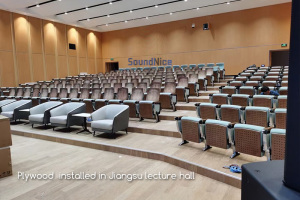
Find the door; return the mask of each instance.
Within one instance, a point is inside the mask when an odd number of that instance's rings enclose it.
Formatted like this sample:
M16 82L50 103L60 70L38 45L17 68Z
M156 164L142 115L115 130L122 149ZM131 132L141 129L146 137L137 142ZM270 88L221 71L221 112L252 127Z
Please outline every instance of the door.
M288 66L289 64L289 49L285 49L287 50L270 50L270 66Z
M105 63L106 69L105 67L106 71L106 72L115 71L119 70L119 63L117 62L107 62Z

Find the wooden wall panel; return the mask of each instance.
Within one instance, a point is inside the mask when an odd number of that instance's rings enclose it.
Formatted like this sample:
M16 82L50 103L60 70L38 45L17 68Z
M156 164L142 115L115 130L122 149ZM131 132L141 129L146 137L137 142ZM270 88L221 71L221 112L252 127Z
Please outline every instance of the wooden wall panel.
M11 21L10 17L11 13L4 11L0 10L0 50L7 50L12 51L13 48L12 43L11 23Z
M82 29L78 29L78 53L79 57L86 57L87 55L87 41L86 36L87 38L86 30Z
M53 22L45 21L44 22L44 27L43 25L44 31L44 44L45 54L55 55L56 45L56 29Z
M67 26L67 32L68 44L71 43L76 45L76 50L68 49L68 55L71 56L77 56L78 46L78 34L77 30L73 27Z
M79 74L77 61L77 57L73 56L69 56L69 61L68 59L69 63L69 75L71 76L75 76Z
M30 64L29 57L28 53L17 53L17 61L18 75L18 79L20 83L32 82L31 77Z
M96 52L96 48L97 44L96 37L94 33L88 33L87 36L87 49L88 57L91 58L95 58Z
M58 55L66 55L67 49L66 32L66 25L57 23L55 25L56 29L57 39L57 51Z
M142 59L156 58L171 59L174 64L210 63L225 62L226 73L234 75L245 69L248 66L252 64L269 64L269 51L275 49L281 49L281 43L289 43L291 6L290 2L271 6L239 11L172 22L122 30L103 33L101 38L102 50L102 69L111 57L120 63L119 67L128 68L128 58L132 57L137 60ZM202 30L202 23L210 22L211 28L208 32ZM196 23L196 28L191 28L192 23Z
M13 14L14 22L15 41L16 49L17 52L28 52L29 48L29 43L28 39L29 37L29 33L27 17L22 15L17 14Z
M55 55L45 55L46 71L46 80L52 80L53 78L57 78L56 64Z
M1 75L0 83L2 87L9 87L14 86L16 85L15 74L16 72L14 68L14 62L13 53L8 51L0 51L0 77Z
M95 69L95 59L88 59L88 67L87 71L89 74L93 74L97 73Z
M42 54L42 20L37 18L29 17L28 20L30 28L31 48L32 53L37 53Z
M63 78L67 76L68 76L68 72L67 57L65 56L58 56L58 77Z
M79 73L84 72L88 72L87 67L87 59L85 58L79 58Z
M42 81L46 79L46 77L44 75L45 69L44 71L43 55L41 54L32 54L32 65L33 77L33 81Z

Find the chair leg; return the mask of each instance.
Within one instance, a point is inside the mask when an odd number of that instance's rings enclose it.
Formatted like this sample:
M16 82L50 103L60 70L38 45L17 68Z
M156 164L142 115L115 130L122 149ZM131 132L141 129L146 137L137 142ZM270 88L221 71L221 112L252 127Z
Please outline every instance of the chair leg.
M34 126L34 124L32 124L32 129Z
M190 143L186 140L182 140L182 142L178 145L181 146L185 144Z
M160 122L160 121L158 113L155 114L156 118L156 123Z
M53 127L53 132L55 129L55 127Z
M126 134L128 134L128 130L126 128Z
M94 137L96 132L96 131L94 131L93 134Z
M139 121L143 121L145 119L142 117L140 117Z

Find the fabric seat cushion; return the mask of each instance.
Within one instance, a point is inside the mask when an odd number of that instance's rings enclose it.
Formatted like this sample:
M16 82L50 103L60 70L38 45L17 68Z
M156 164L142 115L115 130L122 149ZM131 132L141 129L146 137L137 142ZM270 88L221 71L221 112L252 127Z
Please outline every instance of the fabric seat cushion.
M44 116L44 114L33 114L35 115L30 115L29 117L29 121L38 122L43 122Z
M58 116L52 117L50 118L50 122L56 124L67 124L67 115L62 115L64 116Z
M9 111L5 112L2 112L1 115L2 115L9 118L13 118L13 115L14 111Z
M113 124L113 120L109 119L105 119L105 120L92 121L91 126L92 128L106 130L112 130Z

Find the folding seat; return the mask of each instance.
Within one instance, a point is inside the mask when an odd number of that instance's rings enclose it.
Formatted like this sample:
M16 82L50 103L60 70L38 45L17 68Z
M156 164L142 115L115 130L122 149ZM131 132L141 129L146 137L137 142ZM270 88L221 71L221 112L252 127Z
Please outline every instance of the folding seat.
M236 94L237 92L237 88L234 86L223 86L219 87L219 92L222 93L232 95L232 94Z
M256 90L255 87L251 86L243 86L239 87L239 94L246 94L251 95L251 96L256 94Z
M43 97L41 96L40 100L40 104L43 103L47 102L51 99L49 98L57 98L58 94L58 89L56 88L52 88L51 87L50 92L47 96L48 97Z
M276 108L287 108L287 95L281 95L277 97L274 97L274 100L278 100L276 102Z
M137 76L134 78L138 80L138 82L140 82L142 81L142 76L140 75L138 76Z
M8 92L4 92L3 90L3 97L2 95L1 100L8 98L11 99L15 97L17 92L17 89L15 88L8 88Z
M270 155L268 146L269 140L269 130L264 128L263 126L259 126L244 124L235 124L234 129L234 137L235 151L231 157L232 158L240 154L238 153L243 153L259 157L266 155L269 161Z
M163 93L160 93L160 97L161 107L163 109L173 109L173 111L176 111L177 96L176 93L176 83L174 82L166 82L165 85Z
M22 87L17 87L16 90L15 96L9 96L6 98L14 98L19 100L20 98L21 100L24 94L24 88Z
M269 75L265 77L265 81L278 81L282 78L279 76L269 76Z
M199 90L207 90L207 81L206 74L205 70L199 70L198 73L198 78Z
M32 88L28 87L25 87L24 90L23 94L22 99L31 99L32 97Z
M280 87L279 90L279 94L282 95L287 95L288 93L288 87Z
M81 90L78 98L73 98L72 97L71 102L82 102L84 98L85 99L89 99L90 95L90 89L88 88L81 88Z
M219 111L220 105L212 103L197 103L195 104L196 108L196 112L198 116L199 117L203 119L219 119L220 114Z
M247 106L245 110L245 118L246 124L256 125L258 126L269 127L270 123L270 108L266 107L261 107L251 106Z
M32 106L35 106L39 104L40 89L38 88L34 88L32 92L32 94L30 98L24 98L27 99L31 99L32 101ZM47 95L48 93L48 88L47 90Z
M128 100L128 88L119 88L117 93L116 95L116 99L110 100L109 99L108 104L122 104L124 100Z
M214 86L214 73L213 68L206 68L206 74L207 84Z
M204 140L205 146L203 150L205 151L211 148L211 146L212 146L224 149L228 149L232 147L234 152L235 152L233 140L233 132L234 134L233 127L234 126L231 122L225 121L215 120L209 119L205 121L203 119L200 123L200 124L204 124L205 122L205 128L201 130Z
M220 104L230 104L230 98L229 100L230 95L228 94L211 94L209 95L210 101L211 103Z
M197 65L195 64L189 64L189 68L191 69L196 68Z
M123 103L124 104L129 106L129 115L132 119L133 118L139 117L139 101L142 101L144 98L144 93L142 88L133 88L132 93L130 99L131 100L124 100Z
M219 69L220 76L221 77L219 78L224 80L225 78L225 74L224 63L216 63L216 65Z
M122 88L122 83L114 83L113 87L114 89L115 95L117 93L119 88Z
M120 79L120 83L122 84L122 87L125 87L125 84L129 82L128 81L127 79Z
M85 83L80 87L83 88L90 88L90 83Z
M92 88L100 88L101 84L100 86L100 83L93 83L92 86Z
M238 76L244 76L249 78L250 77L254 74L252 73L247 73L243 72L238 74L240 75Z
M270 144L271 160L284 160L285 156L285 152L286 136L286 129L282 129L274 128L270 130Z
M160 93L160 89L154 88L149 88L147 92L146 99L145 101L140 101L139 104L139 108L140 120L141 122L144 118L151 119L156 119L156 122L159 122L159 115L161 110L161 106L159 101Z
M283 81L288 81L288 75L283 75L281 79Z
M288 81L281 81L281 83L280 83L282 87L288 87Z
M244 70L243 73L255 73L257 71L252 69L246 69L248 70Z
M101 79L101 84L108 83L108 79Z
M257 76L264 77L266 76L266 73L264 72L257 72L253 73L253 76Z
M150 85L150 78L143 78L141 82L144 83L148 84L147 85L148 88Z
M274 127L282 129L286 129L286 115L287 109L285 108L277 108L273 110L271 110L270 122L270 126L271 125Z
M204 131L204 126L202 122L203 121L201 118L193 117L176 117L175 119L177 122L177 128L180 134L181 134L182 142L178 145L183 145L187 143L189 141L197 143L201 143L204 139L203 133Z
M253 98L253 106L257 106L266 107L272 108L273 107L274 97L273 95L254 95Z
M87 104L86 105L86 111L87 113L91 113L96 110L95 107L95 100L100 99L101 97L101 89L99 88L95 89L92 90L91 98L85 99L83 99L83 103Z
M281 72L268 72L268 76L278 76L282 75Z
M244 76L237 76L239 77L235 77L234 81L243 82L247 81L248 79L248 77ZM233 81L228 81L231 82Z
M216 65L213 63L207 63L206 67L214 67Z
M67 98L68 96L68 89L66 88L61 88L59 93L58 96L59 97L52 97L51 96L50 101L58 101L63 98Z
M252 106L252 96L251 96L247 94L234 94L232 95L231 96L231 103L232 105L247 106Z
M102 85L102 89L103 91L107 88L111 88L111 84L109 83L103 83Z
M191 74L188 79L188 86L190 93L191 96L199 96L199 91L200 87L198 81L198 75L196 74ZM204 88L204 84L202 88L203 90Z
M132 93L132 90L134 87L133 83L126 83L125 86L126 89L127 87L128 91L129 97Z
M260 81L246 81L244 84L244 86L249 86L258 87L262 84L261 83Z
M188 99L190 91L189 92L188 82L188 78L186 77L180 77L182 78L178 79L178 83L176 88L177 100L180 101L184 101L188 103L189 101Z
M201 63L202 64L198 64L198 68L202 69L202 68L206 66L205 64Z
M147 89L147 83L139 83L137 87L138 88L142 88L144 93L146 93Z
M71 88L68 98L61 98L60 101L64 103L68 103L72 100L70 99L78 98L79 89L77 88Z
M103 99L97 99L95 102L95 106L96 110L106 105L107 105L108 101L114 99L115 94L114 93L114 88L105 88L103 96Z
M179 68L180 70L180 66L178 65L173 65L173 69L174 71L177 67L177 70Z
M244 84L244 82L242 81L229 81L228 84L230 86L243 86Z
M219 120L228 121L234 123L244 123L245 121L244 107L237 105L221 105L220 114L219 118L221 119Z
M63 88L63 84L62 83L58 83L56 87L58 90L59 93L60 91L60 89Z
M81 84L74 84L73 88L75 88L79 90L80 90L81 86Z
M252 81L259 81L260 82L264 80L264 77L262 76L251 76L249 80Z

